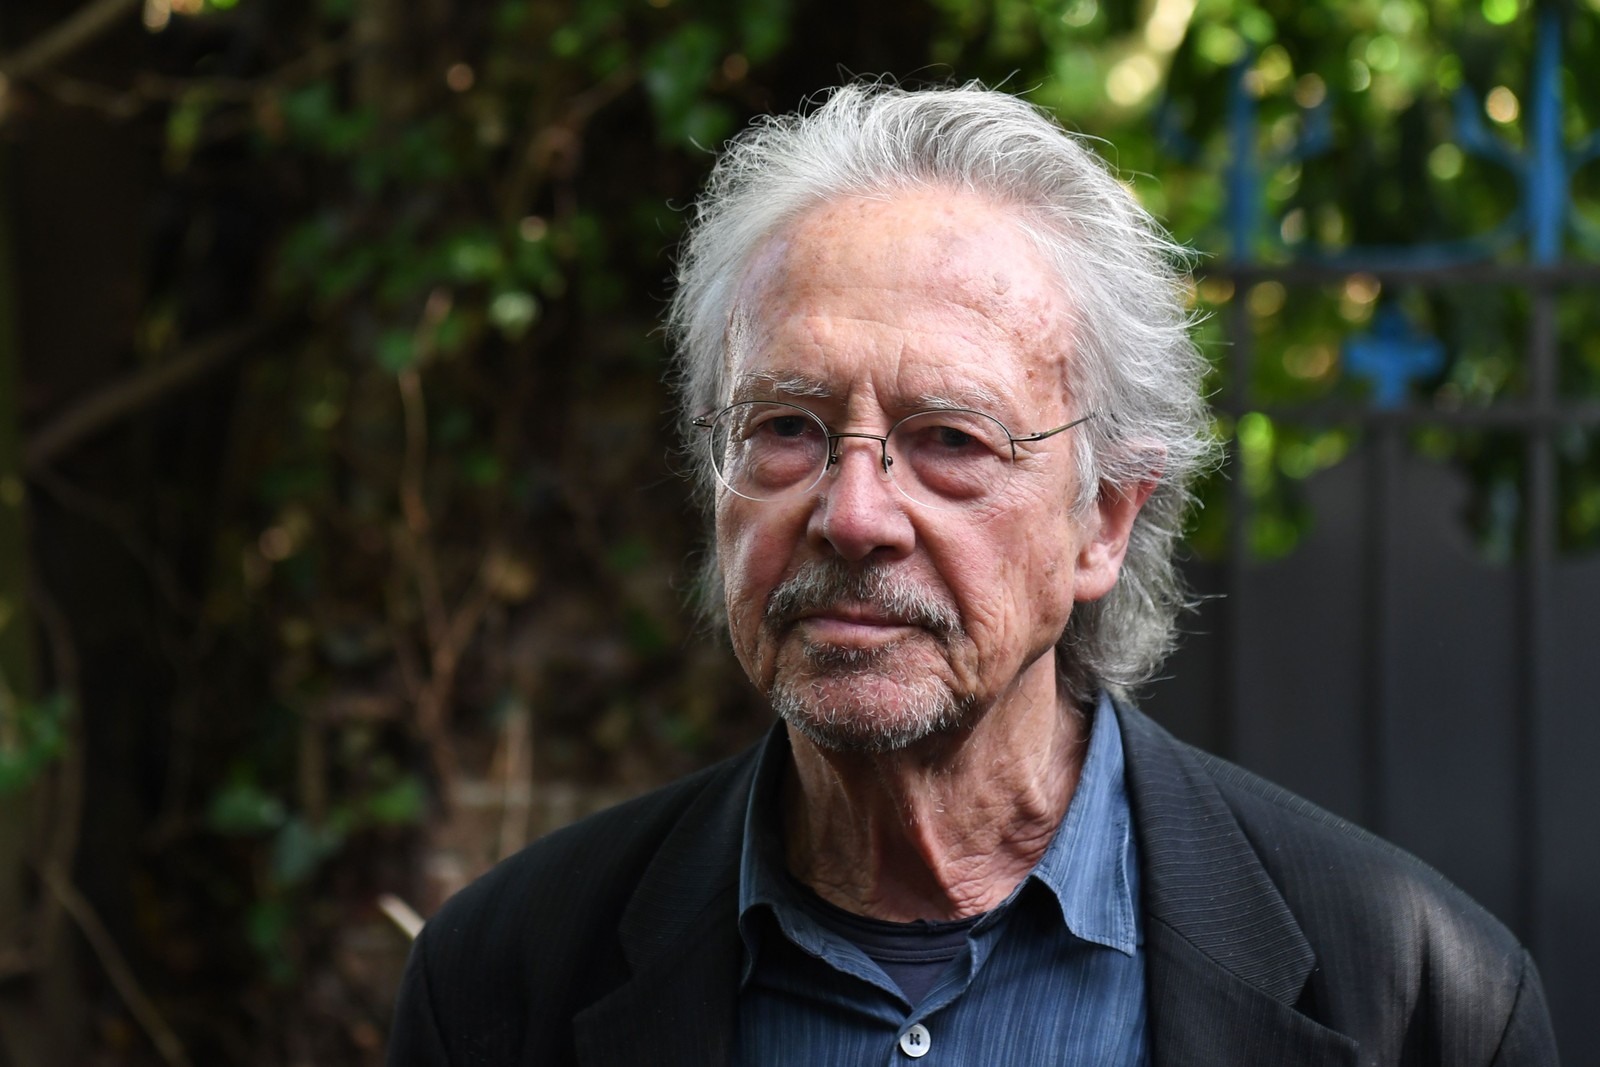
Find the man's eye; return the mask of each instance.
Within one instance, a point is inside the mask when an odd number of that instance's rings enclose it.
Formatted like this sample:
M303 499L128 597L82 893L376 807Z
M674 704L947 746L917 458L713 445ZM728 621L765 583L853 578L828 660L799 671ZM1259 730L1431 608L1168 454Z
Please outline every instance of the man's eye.
M971 426L959 423L926 421L914 423L903 428L899 436L906 447L926 452L931 456L938 455L949 457L964 454L973 454L989 449L989 442Z
M958 450L969 447L978 443L977 439L971 434L959 428L951 426L940 426L934 428L931 435L935 444L945 449Z
M761 428L763 432L779 437L790 438L802 436L811 429L811 421L803 416L794 415L792 416L777 416L766 421Z

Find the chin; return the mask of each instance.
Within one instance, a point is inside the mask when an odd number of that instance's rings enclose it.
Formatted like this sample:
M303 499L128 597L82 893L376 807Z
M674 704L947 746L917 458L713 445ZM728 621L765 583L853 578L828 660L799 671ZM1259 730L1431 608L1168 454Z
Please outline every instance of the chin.
M925 671L918 674L884 673L871 664L859 664L853 669L825 674L782 672L768 696L773 709L786 723L823 750L844 753L883 753L903 750L930 738L968 729L972 702L958 698L937 674ZM846 658L859 659L853 649Z

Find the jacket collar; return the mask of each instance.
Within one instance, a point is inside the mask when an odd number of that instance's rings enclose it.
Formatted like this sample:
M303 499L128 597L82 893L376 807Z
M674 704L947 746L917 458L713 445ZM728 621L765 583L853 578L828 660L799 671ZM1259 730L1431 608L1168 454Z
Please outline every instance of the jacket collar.
M741 951L736 918L738 863L744 811L760 749L759 745L727 765L709 783L663 841L622 916L617 933L631 973L628 980L574 1018L574 1035L579 1064L594 1065L655 1063L716 1065L728 1062L731 1055Z
M1315 953L1218 789L1205 758L1128 705L1118 703L1129 794L1139 842L1153 1067L1231 1067L1253 1063L1292 1063L1309 1067L1352 1067L1360 1054L1355 1042L1294 1009L1316 965ZM741 947L737 929L738 868L743 816L757 761L758 745L714 778L667 838L643 877L619 925L619 937L632 972L629 980L574 1018L579 1062L585 1065L659 1063L724 1064L731 1058Z

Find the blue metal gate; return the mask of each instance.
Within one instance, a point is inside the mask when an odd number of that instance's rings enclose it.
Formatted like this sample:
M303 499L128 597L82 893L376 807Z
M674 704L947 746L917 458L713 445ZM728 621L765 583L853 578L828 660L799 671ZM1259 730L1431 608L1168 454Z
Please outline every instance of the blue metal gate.
M1525 146L1513 152L1483 128L1476 98L1459 97L1455 141L1465 152L1506 165L1516 176L1520 202L1496 231L1447 244L1345 250L1333 256L1267 264L1254 257L1262 203L1254 105L1240 64L1231 98L1227 217L1232 254L1204 272L1206 283L1233 294L1220 313L1227 342L1219 410L1231 432L1227 547L1220 559L1192 563L1192 581L1204 599L1188 639L1144 704L1178 733L1224 754L1389 838L1433 863L1511 925L1532 948L1543 972L1564 1054L1577 1064L1600 1048L1600 785L1600 624L1600 552L1560 545L1561 509L1573 506L1569 456L1594 454L1600 401L1569 386L1562 375L1564 308L1600 297L1600 265L1566 257L1575 224L1569 193L1572 173L1600 152L1600 137L1570 145L1562 130L1562 9L1553 4L1540 10ZM1367 397L1266 403L1252 385L1260 352L1252 297L1324 299L1354 289L1377 308L1363 328L1341 339L1336 357L1345 378L1365 379ZM1287 428L1340 429L1351 444L1342 458L1299 483L1309 530L1283 558L1262 559L1250 534L1262 502L1248 472L1251 433L1283 433ZM1446 321L1488 301L1510 302L1520 329L1503 343L1523 385L1482 402L1416 386L1445 379L1466 333ZM1463 463L1461 441L1489 442L1507 476L1495 491ZM1472 536L1462 516L1471 500L1498 513L1507 532L1498 551ZM1326 139L1311 115L1301 151L1310 157Z

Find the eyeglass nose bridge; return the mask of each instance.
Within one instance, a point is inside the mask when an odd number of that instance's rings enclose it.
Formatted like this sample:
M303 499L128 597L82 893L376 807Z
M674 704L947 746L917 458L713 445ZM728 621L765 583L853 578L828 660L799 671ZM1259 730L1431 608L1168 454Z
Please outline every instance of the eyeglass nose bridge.
M891 469L895 461L888 451L888 436L871 434L862 432L827 432L828 454L823 473L833 469L841 462L841 456L838 443L842 438L861 438L877 442L880 447L880 475L886 481L892 478Z

